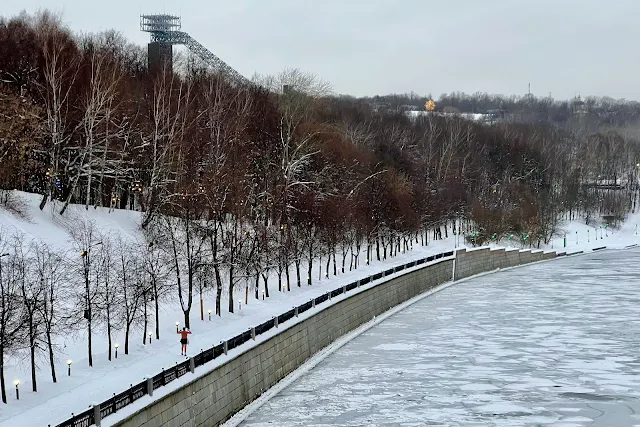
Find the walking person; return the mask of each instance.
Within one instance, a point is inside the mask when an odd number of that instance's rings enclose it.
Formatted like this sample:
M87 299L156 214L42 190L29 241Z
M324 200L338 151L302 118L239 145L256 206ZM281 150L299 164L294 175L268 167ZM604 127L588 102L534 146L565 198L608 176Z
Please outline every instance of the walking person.
M181 355L186 356L187 354L188 335L192 332L185 327L184 326L182 330L177 333L181 335L181 337L180 342L182 346L182 348Z

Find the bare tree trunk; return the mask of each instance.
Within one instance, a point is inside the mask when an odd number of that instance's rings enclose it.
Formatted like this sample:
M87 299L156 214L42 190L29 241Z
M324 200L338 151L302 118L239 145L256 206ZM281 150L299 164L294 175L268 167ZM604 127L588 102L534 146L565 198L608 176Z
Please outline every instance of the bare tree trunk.
M159 297L158 294L157 281L154 277L153 282L154 301L155 317L155 331L156 339L158 340L160 339L159 326L159 300L158 302Z
M130 328L130 324L129 320L126 321L125 334L125 355L128 355L129 353L129 340Z
M200 290L200 306L201 320L204 321L204 303L203 299L202 288Z
M33 392L37 392L36 364L36 359L35 361L36 353L36 332L34 322L33 314L31 312L29 315L29 334L30 356L31 371L32 389Z
M4 363L4 349L2 345L0 345L0 385L2 402L6 404L7 402L6 388L5 384Z
M220 272L219 268L217 264L214 264L214 272L216 283L216 315L221 316L221 303L222 285L222 281Z
M147 293L145 290L143 293L144 314L144 325L143 330L144 328L142 342L143 340L143 345L146 345L146 340L148 328L148 308L147 297Z
M228 287L229 293L229 311L230 313L234 313L234 300L233 296L234 284L234 269L233 265L230 265L229 268L229 289Z
M46 205L46 204L48 200L49 194L48 192L44 194L41 201L39 205L39 209L42 211ZM3 386L4 388L4 385Z
M345 273L346 259L346 258L349 253L348 249L347 251L343 251L341 270L342 273ZM353 254L351 251L351 260L353 260Z
M190 329L190 309L186 309L188 310L183 310L184 318L184 324L187 329Z
M336 257L336 253L335 248L334 246L333 255L333 270L334 276L337 276L337 270Z
M387 245L386 245L384 237L382 237L382 242L383 256L383 260L386 260L387 258Z
M50 331L47 330L46 333L47 344L49 356L49 360L51 372L52 379L53 383L57 382L55 366L55 361L53 347L52 337Z
M89 300L87 305L88 315L87 323L88 335L88 362L90 367L92 367L92 361L93 363L92 354L92 321L91 304ZM87 284L86 282L87 290L87 296L90 294L88 289L89 285L88 281L89 281L88 277L86 278Z
M264 287L265 293L265 297L268 298L269 296L268 277L268 275L264 273L262 273Z
M327 259L326 267L325 272L325 277L328 278L329 278L329 270L331 259L331 255L329 252Z
M111 315L109 305L108 303L106 309L107 320L107 324L108 346L108 360L111 361L112 359L112 334Z
M287 264L285 271L287 287L287 291L291 291L290 280L289 264L288 266Z
M259 298L259 289L260 273L257 269L256 271L255 280L255 299L258 300Z

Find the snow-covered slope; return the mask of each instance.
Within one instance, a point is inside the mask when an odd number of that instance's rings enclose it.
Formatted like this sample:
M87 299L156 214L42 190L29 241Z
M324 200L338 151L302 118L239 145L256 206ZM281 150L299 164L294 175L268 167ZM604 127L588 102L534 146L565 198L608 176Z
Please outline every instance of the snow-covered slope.
M41 212L39 206L42 196L34 194L15 191L12 196L21 199L20 205L24 206L25 217L23 218L12 214L0 208L0 227L6 228L8 232L18 231L24 233L26 237L41 240L49 245L63 249L74 249L69 232L69 229L84 221L93 221L99 229L114 234L119 234L125 237L137 237L140 232L141 215L139 211L111 210L107 208L95 208L91 207L87 210L84 206L76 205L70 205L64 215L58 215L62 206L61 202L49 202Z
M7 405L0 404L0 424L21 427L55 425L70 416L72 412L81 412L94 402L101 402L131 385L185 359L180 355L175 323L183 318L178 303L163 306L161 318L161 340L143 346L140 330L132 335L130 354L125 356L121 346L117 360L107 361L107 341L103 330L94 333L94 367L88 368L85 334L81 333L59 338L60 350L57 366L58 383L52 384L46 361L42 359L39 374L38 393L31 392L29 362L25 354L17 354L7 360L5 366L9 401ZM276 281L271 281L272 296L264 301L250 298L248 304L234 314L226 313L224 301L222 317L212 316L212 320L200 320L197 305L192 312L192 332L189 349L191 355L244 331L330 290L388 268L433 254L452 250L460 244L452 237L441 241L431 242L426 247L414 246L413 250L386 261L373 261L370 266L362 265L356 270L314 281L313 286L293 287L292 292L278 293ZM103 208L85 210L84 206L71 206L62 219L58 213L58 208L50 204L42 211L38 210L39 196L22 193L17 193L25 202L28 221L0 209L0 225L9 231L18 230L33 238L40 239L61 249L74 249L68 230L69 225L85 220L92 220L100 230L114 236L119 234L130 239L142 237L139 227L141 216L138 212L114 210ZM588 227L578 221L567 223L567 250L574 251L603 246L623 246L636 243L635 225L639 218L637 214L629 218L619 231L608 230L603 239L594 240L594 227ZM12 384L14 379L20 379L20 401L16 400ZM205 311L214 308L214 294L205 297ZM563 238L559 235L553 242L554 248L562 250ZM115 342L122 344L124 334L120 330L115 336ZM67 359L72 360L72 376L67 376ZM313 277L317 280L319 273L315 262ZM236 298L244 299L244 290L239 290ZM586 230L590 230L588 243Z

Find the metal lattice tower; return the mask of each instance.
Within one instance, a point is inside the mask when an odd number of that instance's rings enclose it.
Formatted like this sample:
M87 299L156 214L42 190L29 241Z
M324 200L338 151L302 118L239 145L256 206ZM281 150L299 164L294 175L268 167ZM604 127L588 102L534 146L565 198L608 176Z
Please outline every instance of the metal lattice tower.
M181 30L181 19L179 16L164 14L158 14L156 15L141 15L140 20L140 30L151 34L151 42L149 45L150 63L152 59L152 51L159 58L172 61L172 46L177 44L186 46L190 51L194 53L215 70L221 74L239 83L252 83L230 66L198 42L187 33Z

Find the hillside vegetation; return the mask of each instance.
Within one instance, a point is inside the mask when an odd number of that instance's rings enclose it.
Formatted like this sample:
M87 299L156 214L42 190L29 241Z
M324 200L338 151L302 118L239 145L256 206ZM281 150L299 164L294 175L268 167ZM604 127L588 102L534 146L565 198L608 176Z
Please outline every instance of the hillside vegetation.
M87 221L73 223L69 229L82 262L68 266L53 247L7 230L0 232L1 291L0 306L0 356L28 347L33 365L40 351L54 359L51 335L67 332L69 325L81 324L87 333L90 364L92 328L111 328L152 330L159 302L170 295L183 308L185 325L189 326L198 289L214 289L217 301L216 314L222 315L221 294L228 293L228 311L234 312L233 288L245 287L254 299L276 289L312 285L312 263L321 261L327 276L397 254L413 245L463 232L469 244L479 245L506 237L533 247L550 240L562 218L584 216L588 222L602 215L615 226L636 204L639 163L638 140L629 123L598 122L580 127L560 126L547 119L502 121L490 127L454 116L426 115L412 120L400 111L379 111L369 100L332 95L329 84L299 70L286 70L276 76L257 76L253 85L233 85L187 58L175 71L149 72L144 48L132 45L115 32L75 36L48 13L0 20L0 202L15 216L22 212L10 189L38 194L40 210L55 208L55 215L64 219L71 205L141 211L145 241L129 242L104 234Z

